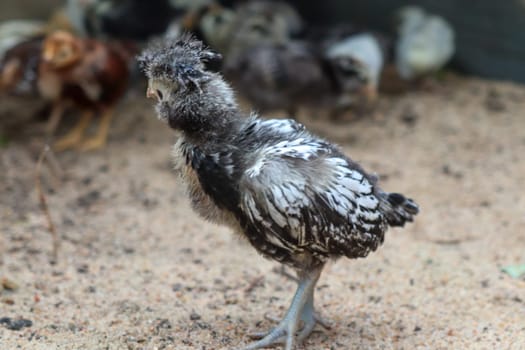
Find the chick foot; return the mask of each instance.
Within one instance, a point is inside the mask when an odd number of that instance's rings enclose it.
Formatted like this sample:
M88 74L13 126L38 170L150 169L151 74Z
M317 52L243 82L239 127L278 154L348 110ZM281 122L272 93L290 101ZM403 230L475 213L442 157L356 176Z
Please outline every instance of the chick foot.
M90 151L102 148L106 145L109 128L113 113L111 109L105 111L101 118L100 124L96 135L79 145L78 149L81 151Z
M297 335L296 339L299 343L305 340L313 331L316 325L318 324L327 330L331 328L331 322L321 317L315 310L313 304L313 294L311 294L304 306L300 316L300 320L302 321L302 328L297 328L300 332ZM253 339L262 339L270 334L275 331L277 327L270 331L258 332L251 332L248 336ZM280 322L280 319L272 316L265 315L265 318L275 322ZM286 341L284 335L280 338L275 340L274 344L283 343Z
M86 140L78 145L79 150L84 152L96 150L102 148L106 145L106 138L101 138L96 136L87 140Z
M81 118L72 130L66 135L60 139L55 142L53 147L55 151L63 151L67 149L72 148L80 144L87 126L88 127L92 117L92 112L85 112Z
M284 317L275 328L269 332L255 333L250 336L261 339L247 346L242 350L252 350L269 347L278 344L285 344L285 350L292 350L296 341L296 332L300 331L297 336L297 340L301 342L309 336L313 330L319 319L315 315L313 303L313 292L316 284L321 272L322 268L319 268L314 271L305 275L299 277L298 287L289 309ZM302 327L299 326L302 321Z
M76 146L81 142L82 138L82 134L75 133L75 134L70 133L56 141L53 146L54 150L58 152L64 151L68 149L72 148Z

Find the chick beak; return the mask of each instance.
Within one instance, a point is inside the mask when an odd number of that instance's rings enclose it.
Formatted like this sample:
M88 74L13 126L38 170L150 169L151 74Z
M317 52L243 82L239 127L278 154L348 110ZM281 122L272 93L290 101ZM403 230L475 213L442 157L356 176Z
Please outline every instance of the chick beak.
M147 98L152 98L158 100L158 96L154 90L150 87L148 87L147 90L146 94Z
M45 48L42 54L42 57L43 61L47 62L51 62L53 60L54 54L53 50L49 48Z
M368 103L373 103L377 100L378 96L378 94L377 87L373 84L369 84L365 86L363 90L363 94L365 97Z

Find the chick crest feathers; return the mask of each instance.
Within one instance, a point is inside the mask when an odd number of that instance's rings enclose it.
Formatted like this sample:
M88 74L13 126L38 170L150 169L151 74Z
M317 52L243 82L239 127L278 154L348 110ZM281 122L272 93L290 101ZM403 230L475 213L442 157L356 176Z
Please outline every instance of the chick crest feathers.
M204 81L209 81L209 73L206 69L206 63L221 60L221 55L208 48L204 44L189 33L185 33L176 39L164 39L153 41L137 58L140 67L149 79L162 79L170 81L176 81L184 85L189 83L198 85Z

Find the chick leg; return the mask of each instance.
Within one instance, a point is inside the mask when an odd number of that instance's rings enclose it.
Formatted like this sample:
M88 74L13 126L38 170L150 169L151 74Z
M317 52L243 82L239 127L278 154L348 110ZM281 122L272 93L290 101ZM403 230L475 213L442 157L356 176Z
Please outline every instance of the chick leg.
M312 288L311 292L306 302L301 315L301 319L303 322L303 327L300 332L297 336L297 340L299 343L304 341L312 332L315 327L315 325L319 324L326 329L332 328L330 322L322 318L319 314L315 312L314 303L314 294L315 288Z
M84 134L86 128L88 127L93 115L92 111L85 111L82 115L80 119L72 130L66 135L60 139L55 142L54 147L55 151L62 151L75 146L80 143Z
M299 329L300 322L304 321L304 326L299 336L301 341L305 339L312 331L317 321L314 311L313 302L313 292L322 270L322 266L312 271L299 274L299 280L297 289L290 306L286 314L279 324L275 328L265 335L260 334L263 338L247 346L242 350L253 350L263 348L280 343L285 343L285 350L293 350L295 339L295 334Z
M367 103L371 104L375 103L378 99L378 90L376 85L374 84L369 84L364 87L364 89L363 93Z
M61 102L54 102L51 111L50 116L45 127L46 136L50 138L52 137L55 131L59 124L64 112L64 104Z
M111 121L113 114L113 109L105 110L101 117L99 127L96 134L91 138L82 143L78 148L82 151L89 151L101 148L105 146L106 144L108 134Z

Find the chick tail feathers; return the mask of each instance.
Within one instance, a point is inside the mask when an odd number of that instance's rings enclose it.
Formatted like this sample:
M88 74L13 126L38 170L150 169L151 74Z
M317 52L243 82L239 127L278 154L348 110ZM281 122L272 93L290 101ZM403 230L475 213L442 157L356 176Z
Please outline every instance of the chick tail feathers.
M408 198L401 194L397 193L386 193L384 192L380 194L380 207L388 222L389 226L403 226L407 222L412 222L414 216L418 214L419 210L419 207L412 199Z

